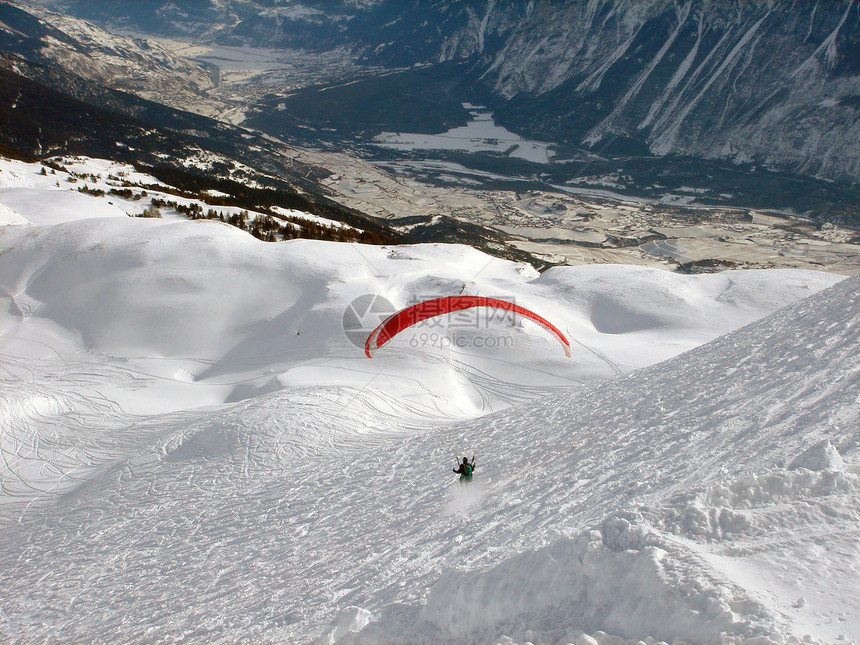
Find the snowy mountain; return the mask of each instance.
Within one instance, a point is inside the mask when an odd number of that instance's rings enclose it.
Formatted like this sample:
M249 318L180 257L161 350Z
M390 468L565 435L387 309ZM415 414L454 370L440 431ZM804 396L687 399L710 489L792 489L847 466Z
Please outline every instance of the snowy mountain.
M513 1L509 0L424 1L405 5L400 2L288 2L235 0L139 3L71 1L48 3L79 16L113 26L234 44L318 51L343 47L371 63L399 67L455 61L468 62L467 77L505 126L538 139L586 147L598 152L623 151L627 154L679 155L757 164L801 174L857 183L860 173L857 120L859 8L854 0L690 3L680 0Z
M58 187L40 165L2 160L0 167L0 453L0 636L11 643L102 641L600 643L675 641L714 643L856 642L860 638L858 578L859 279L795 270L740 271L694 276L620 265L561 267L543 273L457 245L370 246L303 240L267 244L217 221L129 218L130 204ZM571 338L574 356L566 359L555 340L527 321L472 316L437 319L396 338L368 359L349 333L358 329L346 313L367 313L365 296L382 297L397 308L419 298L461 293L504 297L539 312ZM455 456L477 454L476 479L465 488L450 473ZM91 176L136 172L106 161L78 159L74 168Z
M40 9L16 0L0 3L0 641L18 644L84 642L400 643L826 645L860 642L860 401L860 276L856 276L856 235L822 222L857 223L858 2L496 1L284 0L43 0ZM543 327L495 310L471 310L425 321L400 333L368 359L363 340L388 313L418 301L452 295L491 296L529 308L555 325L572 343L569 358ZM425 163L408 142L463 128L464 114L480 125L485 153L468 169L460 146L427 162L433 186L386 171ZM635 257L641 247L701 267L790 264L845 272L769 269L690 275L641 266L588 263ZM820 215L819 226L738 210L681 207L699 199ZM294 135L320 146L346 141L380 167L337 153L303 151L272 137ZM639 203L579 199L577 179L593 192L637 187ZM477 455L475 479L462 486L450 470L462 455ZM548 266L563 237L584 266ZM510 159L505 146L542 149L544 160ZM474 188L452 190L444 178L462 170ZM380 153L379 140L406 146L405 152Z

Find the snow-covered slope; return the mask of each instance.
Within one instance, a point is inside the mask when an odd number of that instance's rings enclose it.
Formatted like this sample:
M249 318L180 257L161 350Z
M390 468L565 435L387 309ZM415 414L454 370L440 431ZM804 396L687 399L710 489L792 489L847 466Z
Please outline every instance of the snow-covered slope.
M119 218L72 202L65 221L45 205L69 192L48 184L24 201L17 190L52 178L4 161L0 195L0 279L0 636L10 642L333 642L497 642L505 635L519 642L573 642L585 632L603 644L611 637L718 642L765 636L776 642L807 633L822 641L858 639L857 555L858 281L820 273L783 270L692 276L621 266L559 268L544 274L458 246L375 247L306 241L264 243L218 222ZM506 319L456 318L397 337L369 360L344 331L346 313L362 295L383 296L396 306L424 297L461 293L501 296L533 309L562 328L575 344L570 361L541 329ZM449 473L456 454L478 454L477 480L462 490Z
M537 641L572 642L578 629L607 631L631 639L650 636L668 641L717 642L722 632L744 639L763 635L780 643L789 635L812 634L828 643L858 639L860 608L858 553L858 424L860 420L859 281L855 278L676 359L563 396L541 401L473 426L452 428L447 436L479 446L487 453L485 477L491 481L463 514L460 530L470 542L457 569L444 572L417 610L383 617L370 634L408 641L420 634L458 638L480 634L490 640L502 632ZM516 553L509 558L493 558L497 544Z
M39 165L5 161L0 167L0 198L10 222L26 218L34 227L13 227L4 232L0 269L11 309L29 312L6 336L6 351L52 332L69 337L70 346L136 363L155 380L147 382L157 391L182 379L182 401L143 395L149 389L138 380L126 395L116 393L128 411L162 411L237 400L265 390L322 384L364 385L401 395L444 415L471 416L510 404L510 383L516 383L521 397L543 395L554 387L576 384L657 362L718 336L840 279L821 272L764 271L688 276L624 266L563 267L540 275L530 267L492 258L464 246L376 247L314 243L263 244L234 228L212 221L190 221L174 216L152 221L125 216L140 213L148 202L111 195L102 199L77 190L81 182L59 185L60 175L41 175ZM344 313L356 297L379 295L398 308L418 299L463 293L511 298L556 323L574 342L574 359L568 362L553 339L526 323L468 315L442 325L427 324L399 337L371 362L344 330ZM86 176L120 175L148 185L157 183L128 167L97 160L84 160L68 168ZM35 351L28 344L21 352L33 360ZM415 380L416 360L424 376Z

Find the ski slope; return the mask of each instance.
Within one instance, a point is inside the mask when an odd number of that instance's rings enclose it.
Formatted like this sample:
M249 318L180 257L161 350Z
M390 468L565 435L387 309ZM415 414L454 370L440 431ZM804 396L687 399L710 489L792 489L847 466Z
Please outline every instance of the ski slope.
M128 218L143 205L71 192L30 165L0 160L0 640L16 643L116 642L381 643L569 643L671 642L718 643L856 642L860 637L858 477L858 279L790 269L691 276L627 266L563 267L543 273L454 245L373 247L300 240L268 244L218 222ZM397 308L420 298L459 294L503 297L530 308L557 325L573 343L572 360L538 327L508 318L463 317L417 327L387 343L370 361L344 331L344 312L365 295L382 296ZM450 473L456 455L475 453L476 481L462 489ZM81 160L96 175L105 161Z

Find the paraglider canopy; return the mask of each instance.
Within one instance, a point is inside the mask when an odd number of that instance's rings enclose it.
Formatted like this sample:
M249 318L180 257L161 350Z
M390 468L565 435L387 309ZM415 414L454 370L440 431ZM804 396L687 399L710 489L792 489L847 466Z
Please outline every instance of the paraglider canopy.
M375 351L399 333L410 326L432 317L475 307L488 307L506 310L532 320L557 338L561 344L567 357L571 356L570 343L560 330L539 315L523 307L502 299L477 296L450 296L428 300L405 308L388 317L369 335L365 344L365 352L368 357L372 358Z

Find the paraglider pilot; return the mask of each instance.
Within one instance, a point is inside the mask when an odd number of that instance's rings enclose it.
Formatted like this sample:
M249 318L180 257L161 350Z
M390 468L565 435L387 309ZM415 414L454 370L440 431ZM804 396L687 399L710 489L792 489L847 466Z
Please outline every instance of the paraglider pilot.
M451 470L456 474L460 474L460 483L466 483L472 480L474 468L474 456L471 464L467 457L463 457L462 462L457 468Z

